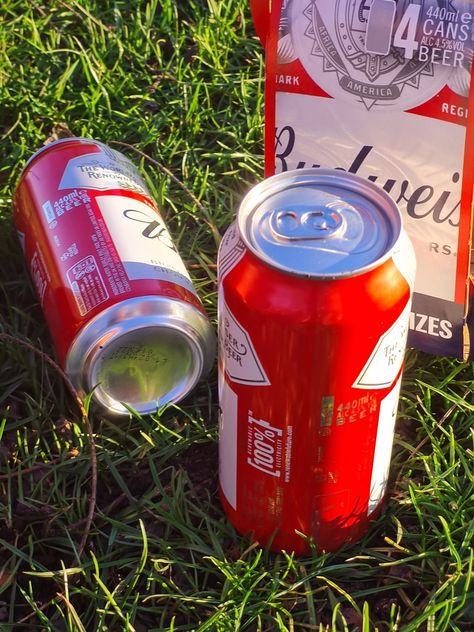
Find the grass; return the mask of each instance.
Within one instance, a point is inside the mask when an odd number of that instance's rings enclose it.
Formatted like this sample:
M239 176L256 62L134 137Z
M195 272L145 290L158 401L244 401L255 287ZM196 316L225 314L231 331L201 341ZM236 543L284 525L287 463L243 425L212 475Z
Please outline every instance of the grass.
M118 423L91 413L98 464L97 503L88 545L80 551L91 488L91 450L80 412L57 370L33 349L6 341L0 347L0 632L40 630L77 632L195 630L199 631L438 632L474 631L473 547L474 521L473 369L454 360L408 351L387 507L363 541L336 554L299 558L283 553L276 556L238 536L224 516L216 495L216 372L181 405L144 418L135 415ZM216 248L245 190L262 177L263 60L246 4L237 0L61 1L3 0L0 25L1 163L0 325L3 330L51 356L51 342L25 270L10 216L11 193L24 162L62 122L76 135L95 137L125 152L140 167L178 245L211 318L216 319ZM176 178L192 192L199 204L177 183Z

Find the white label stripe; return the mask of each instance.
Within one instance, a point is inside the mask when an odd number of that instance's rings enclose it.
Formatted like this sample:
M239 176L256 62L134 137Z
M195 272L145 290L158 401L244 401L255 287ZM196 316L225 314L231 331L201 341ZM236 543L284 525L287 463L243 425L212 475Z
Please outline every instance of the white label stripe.
M170 235L160 215L146 204L128 196L104 195L95 197L97 204L125 269L127 275L130 280L150 279L168 281L195 293L192 282L181 258L174 246Z
M403 311L395 322L386 333L381 336L368 360L362 370L353 384L353 388L362 389L377 389L390 387L395 379L403 363L409 326L409 318L411 306L411 298L407 303Z
M398 407L399 394L402 380L401 375L390 393L381 401L378 424L370 487L370 495L368 507L368 516L374 511L381 501L384 496L389 475L391 457L395 425Z
M245 250L243 242L240 242L233 250L225 255L220 262L219 269L219 274L221 279L225 277L235 266L240 260L244 254Z
M227 500L234 510L237 508L237 428L238 400L236 395L227 383L221 367L219 365L218 378L220 410L219 427L219 479L222 490Z
M262 386L269 385L270 383L247 331L239 324L227 305L222 295L222 288L221 286L219 300L219 352L221 361L229 378L236 383Z

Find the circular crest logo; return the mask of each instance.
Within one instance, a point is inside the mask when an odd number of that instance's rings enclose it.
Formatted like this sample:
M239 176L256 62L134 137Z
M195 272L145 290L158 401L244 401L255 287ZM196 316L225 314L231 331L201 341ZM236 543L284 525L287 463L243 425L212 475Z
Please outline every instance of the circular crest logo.
M306 71L316 83L333 97L346 99L368 110L405 110L424 103L440 91L447 82L458 60L463 57L462 42L457 41L459 10L448 0L309 0L292 0L288 12L294 49ZM442 37L430 37L435 32ZM444 26L450 22L450 28Z

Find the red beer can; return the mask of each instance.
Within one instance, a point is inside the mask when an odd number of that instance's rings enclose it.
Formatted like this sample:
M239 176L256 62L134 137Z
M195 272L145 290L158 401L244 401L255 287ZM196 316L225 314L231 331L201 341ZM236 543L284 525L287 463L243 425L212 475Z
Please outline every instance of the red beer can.
M402 227L401 216L394 202L383 190L365 179L336 170L302 169L278 174L257 185L243 200L236 221L224 236L218 256L219 286L219 394L220 400L219 475L221 500L231 522L240 531L272 549L306 553L312 548L331 551L362 536L383 500L388 475L408 327L415 262L413 249Z
M59 360L76 387L83 394L93 391L94 400L111 413L129 414L128 406L143 414L152 413L161 405L179 400L187 394L211 365L214 357L214 334L191 280L144 182L132 162L118 152L95 140L80 138L69 138L54 142L38 151L27 163L15 192L13 205L14 219L30 272L48 324Z

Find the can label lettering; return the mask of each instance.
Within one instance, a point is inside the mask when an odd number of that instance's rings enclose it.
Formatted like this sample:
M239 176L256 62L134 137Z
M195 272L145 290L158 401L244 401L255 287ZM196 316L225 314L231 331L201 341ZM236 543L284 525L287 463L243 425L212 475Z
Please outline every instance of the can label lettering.
M68 162L59 185L59 190L78 187L82 188L100 190L114 189L118 188L137 192L143 194L148 195L145 184L132 163L122 155L109 148L104 148L102 152L91 153L73 158Z
M94 256L87 256L67 270L67 278L74 295L81 316L86 314L98 305L107 300L109 296Z
M375 348L366 364L353 385L353 388L364 389L381 389L389 387L393 382L398 374L403 362L409 325L409 317L411 305L411 301L409 301L402 313L391 328L380 338Z
M48 199L42 206L43 213L48 224L51 224L55 219L55 214L52 206L50 201Z
M43 303L44 297L50 278L42 254L39 250L36 250L33 255L31 260L30 267L32 279L37 293L40 299L41 304Z
M151 279L162 280L174 283L181 286L194 293L192 282L182 261L172 242L170 235L157 211L142 202L126 196L104 195L96 198L97 203L110 233L115 246L123 263L127 276L130 280Z
M271 476L279 478L281 476L282 460L282 430L270 425L270 423L261 419L255 419L250 411L248 415L247 434L247 463L253 467Z
M222 297L219 303L219 337L222 361L224 365L226 373L232 381L243 384L264 385L269 385L270 383L261 364L248 334L231 313Z

